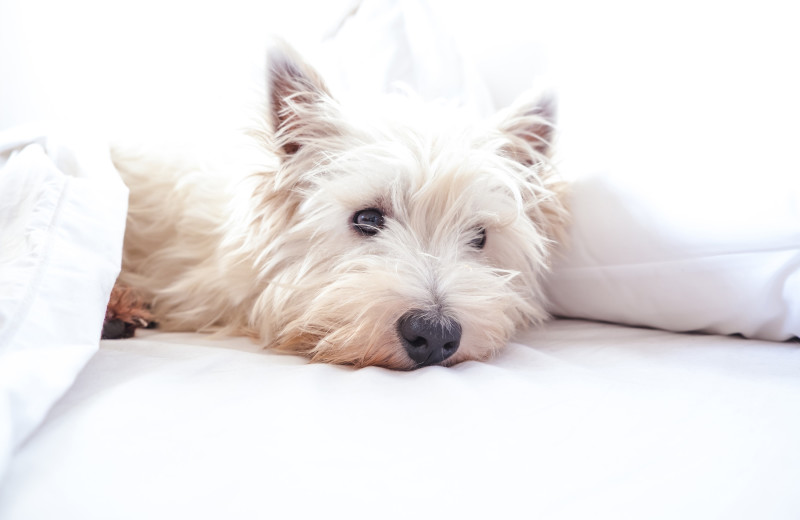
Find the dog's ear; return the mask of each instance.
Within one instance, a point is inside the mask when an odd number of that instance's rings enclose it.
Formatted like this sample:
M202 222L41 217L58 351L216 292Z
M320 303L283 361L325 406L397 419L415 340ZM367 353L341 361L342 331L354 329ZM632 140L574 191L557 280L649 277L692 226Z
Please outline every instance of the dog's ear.
M562 242L566 236L565 229L568 219L565 202L566 185L554 171L550 164L555 128L556 103L553 94L531 93L525 94L510 107L498 114L499 119L495 123L503 135L500 148L500 154L523 165L524 179L532 188L525 192L533 196L527 197L525 211L528 216L548 239L557 242Z
M296 154L300 148L316 135L324 135L332 131L329 111L333 104L329 92L322 79L316 71L302 60L298 54L286 44L274 45L268 55L268 66L267 79L269 116L273 134L277 146L287 157Z
M512 106L498 114L498 127L506 136L509 140L509 144L505 147L504 152L514 159L526 165L531 165L542 160L538 155L550 158L555 130L556 104L554 96L549 93L525 93Z

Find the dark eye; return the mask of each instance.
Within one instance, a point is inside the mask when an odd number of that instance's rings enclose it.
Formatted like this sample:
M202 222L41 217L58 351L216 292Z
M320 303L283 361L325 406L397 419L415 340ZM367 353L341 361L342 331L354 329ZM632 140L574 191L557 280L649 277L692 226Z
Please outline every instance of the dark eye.
M486 230L481 227L476 230L476 236L470 243L471 246L477 249L481 249L485 246L486 240Z
M353 217L353 227L363 235L372 236L376 234L380 229L384 227L384 218L383 213L379 210L374 208L370 208L356 212Z

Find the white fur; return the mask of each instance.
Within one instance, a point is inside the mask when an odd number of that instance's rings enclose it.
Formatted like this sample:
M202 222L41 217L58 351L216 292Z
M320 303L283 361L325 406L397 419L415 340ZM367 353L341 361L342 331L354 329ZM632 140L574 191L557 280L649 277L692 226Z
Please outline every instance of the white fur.
M382 106L347 110L329 97L320 79L287 50L272 55L270 100L263 128L253 133L263 164L254 166L235 160L221 169L116 151L115 162L131 191L121 282L143 291L163 329L210 331L250 335L272 348L301 353L324 362L408 368L415 366L402 347L396 327L398 319L413 308L437 319L456 319L464 329L459 350L442 364L488 357L505 344L515 329L545 319L540 277L547 271L551 247L564 224L565 212L560 196L562 188L546 156L550 125L536 101L523 100L488 123L470 121L454 107L424 105L409 97L388 99ZM363 236L352 228L353 213L366 208L380 208L386 216L386 227L374 236ZM483 250L471 244L479 228L486 229L487 239Z

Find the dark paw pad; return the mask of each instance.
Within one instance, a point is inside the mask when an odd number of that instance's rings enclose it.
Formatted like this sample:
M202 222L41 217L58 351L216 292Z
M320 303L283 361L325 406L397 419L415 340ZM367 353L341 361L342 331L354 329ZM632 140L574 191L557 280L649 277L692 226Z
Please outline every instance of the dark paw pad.
M104 321L101 339L123 339L133 337L136 327L133 323L128 323L118 319L113 319Z

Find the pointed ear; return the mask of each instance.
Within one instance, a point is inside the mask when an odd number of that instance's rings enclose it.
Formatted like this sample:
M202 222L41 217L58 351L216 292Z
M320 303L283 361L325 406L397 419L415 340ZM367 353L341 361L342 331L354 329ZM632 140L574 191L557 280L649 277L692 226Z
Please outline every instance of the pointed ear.
M555 135L555 118L556 108L555 97L550 93L540 94L529 92L520 97L512 106L498 114L499 120L496 124L503 136L500 154L524 166L524 181L530 184L532 189L526 192L529 196L526 202L526 213L548 239L558 242L564 241L568 214L565 204L566 185L555 172L549 160L552 154L552 145ZM543 167L527 168L536 165Z
M540 161L536 154L546 157L550 157L552 150L552 144L555 134L556 101L551 93L540 94L526 93L519 98L512 106L498 114L500 119L498 125L499 129L511 140L505 151L514 159L526 165L530 165Z
M273 47L268 54L267 84L270 120L274 136L280 150L287 156L293 156L313 136L329 130L330 123L325 110L333 104L328 90L319 74L301 59L299 55L285 43Z

